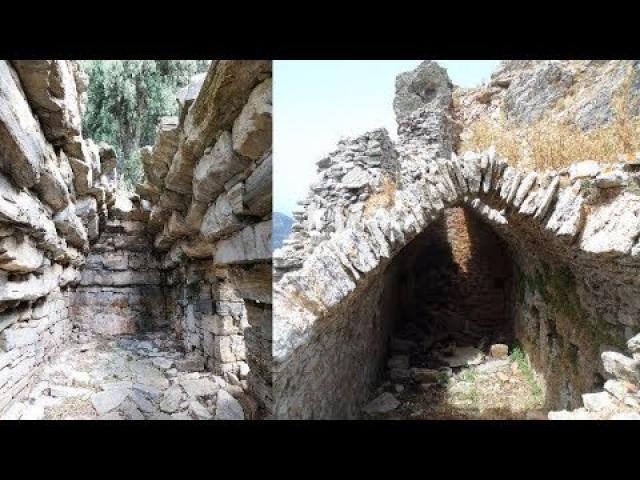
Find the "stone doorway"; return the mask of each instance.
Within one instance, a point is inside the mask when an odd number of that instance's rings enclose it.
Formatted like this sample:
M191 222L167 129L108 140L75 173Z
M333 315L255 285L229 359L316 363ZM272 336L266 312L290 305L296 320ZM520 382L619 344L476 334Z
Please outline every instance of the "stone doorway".
M393 260L384 274L383 310L388 321L392 323L387 355L376 397L364 409L364 418L454 419L477 418L527 418L528 411L539 409L543 403L542 395L524 359L522 348L515 339L513 301L515 268L508 244L471 209L458 207L445 210L441 216L407 245ZM390 389L394 392L395 402L382 392ZM388 412L383 411L396 403L400 405Z

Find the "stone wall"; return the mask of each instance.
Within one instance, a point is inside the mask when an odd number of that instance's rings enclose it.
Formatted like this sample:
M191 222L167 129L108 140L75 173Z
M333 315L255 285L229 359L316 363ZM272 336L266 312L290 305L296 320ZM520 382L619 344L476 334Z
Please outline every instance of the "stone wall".
M106 144L98 145L82 136L81 117L85 110L87 79L77 62L57 60L2 60L0 64L0 411L26 391L36 371L71 334L71 322L68 314L72 288L80 279L80 272L91 242L97 238L108 215L108 205L114 201L116 160L114 150Z
M210 370L241 382L257 403L251 410L260 410L260 415L268 415L271 408L271 378L264 366L270 364L271 256L271 176L272 166L271 143L271 61L214 60L207 73L194 77L190 85L181 91L178 98L181 108L179 116L161 120L155 145L142 152L146 178L137 190L141 198L150 202L149 230L153 234L155 250L161 255L160 266L167 278L166 309L168 317L195 362L204 362Z
M71 297L70 315L74 324L85 330L104 335L112 335L162 329L168 325L165 303L164 275L160 269L158 256L153 252L153 238L147 233L146 224L149 214L138 198L120 192L109 210L109 215L99 236L92 244L78 284Z

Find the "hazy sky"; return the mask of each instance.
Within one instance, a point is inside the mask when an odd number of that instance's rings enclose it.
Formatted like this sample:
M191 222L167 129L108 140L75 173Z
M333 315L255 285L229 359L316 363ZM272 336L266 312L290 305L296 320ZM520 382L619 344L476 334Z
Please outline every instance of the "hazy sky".
M317 61L274 61L274 68L274 210L288 214L306 194L308 185L314 180L316 171L315 162L334 149L338 140L345 136L356 136L374 128L385 127L395 139L397 126L392 106L395 89L395 77L400 73L413 69L419 64L419 60L391 60L363 61L357 60ZM454 84L464 87L476 86L489 79L491 73L500 61L494 60L479 61L439 60L440 64L446 68Z

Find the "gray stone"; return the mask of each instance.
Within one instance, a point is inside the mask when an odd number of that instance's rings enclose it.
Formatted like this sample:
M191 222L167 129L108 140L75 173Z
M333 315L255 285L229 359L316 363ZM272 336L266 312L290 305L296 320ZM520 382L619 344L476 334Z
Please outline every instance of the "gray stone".
M0 143L3 147L0 156L0 170L9 175L19 187L28 188L38 183L47 153L45 141L37 121L31 114L31 110L21 90L17 76L7 60L2 60L0 64Z
M385 413L395 410L401 403L396 399L394 395L388 392L385 392L367 404L363 409L364 412L370 415Z
M81 134L81 120L80 105L74 72L75 68L71 61L65 60L14 60L12 62L19 76L26 95L32 107L39 119L47 139L54 144L60 145L76 136Z
M272 80L269 78L254 88L240 114L234 122L233 129L233 144L234 150L243 156L255 160L259 159L271 145L272 127Z
M595 185L598 187L603 189L621 187L627 185L628 181L628 176L625 172L617 171L612 171L598 174L595 179Z
M371 180L368 174L365 170L360 167L355 167L346 174L341 180L343 186L348 189L359 189L363 187L368 184Z
M189 397L209 397L214 395L220 388L215 382L208 378L186 378L178 380L178 381Z
M638 334L633 337L627 341L627 346L628 350L632 353L640 353L640 334Z
M445 362L451 367L458 367L476 365L482 363L484 356L481 351L474 347L457 347L451 356L438 355L440 359Z
M503 107L508 119L520 123L532 123L538 120L555 105L558 100L564 96L573 83L573 72L557 61L545 61L530 70L525 70L512 81L505 94Z
M20 272L24 273L36 270L41 266L44 260L44 253L36 247L33 241L30 237L20 235L18 236L10 236L0 239L0 269L12 272Z
M637 384L640 382L640 360L637 360L616 352L603 352L601 355L605 371L611 375L618 379L625 380Z
M167 370L171 368L174 364L174 361L170 359L162 357L157 357L152 359L152 362L154 366L163 370Z
M234 213L227 195L220 195L217 199L215 203L210 206L205 214L200 228L200 232L205 239L212 240L222 237L241 229L244 224L243 220L237 217Z
M195 419L200 420L209 420L213 418L212 414L211 414L207 408L197 401L191 401L189 404L189 410Z
M79 387L74 387L58 385L50 385L50 396L57 398L76 398L78 397L87 398L93 393L90 389Z
M130 393L130 390L119 388L114 388L99 392L94 394L91 398L92 403L98 415L102 416L118 408L128 397Z
M224 190L225 183L235 175L244 170L248 165L248 161L235 154L233 148L231 134L228 132L223 132L218 139L211 151L200 159L195 167L193 181L193 194L196 201L208 203L215 199L217 195Z
M168 413L172 413L177 411L181 403L183 394L182 390L178 384L174 384L166 391L162 400L159 406L161 411Z
M396 92L393 104L395 114L398 119L404 118L425 106L429 106L437 109L445 108L452 103L452 85L445 69L434 61L424 61L413 71L400 74L396 77L395 88Z
M244 412L240 403L232 396L224 390L219 390L217 394L216 403L216 411L214 419L217 420L244 420Z

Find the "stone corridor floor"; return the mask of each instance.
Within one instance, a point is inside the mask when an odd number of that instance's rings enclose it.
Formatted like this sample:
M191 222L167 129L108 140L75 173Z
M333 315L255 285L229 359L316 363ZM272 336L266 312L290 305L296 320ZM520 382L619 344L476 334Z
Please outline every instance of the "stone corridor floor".
M203 370L202 358L184 355L173 337L165 333L121 336L114 338L84 337L82 342L68 343L50 363L44 366L26 398L10 407L2 419L89 420L242 420L244 416L242 404L236 399L243 396L242 382L233 375L226 375L227 380Z
M436 420L440 419L513 420L524 419L545 420L547 412L543 410L543 393L519 346L511 349L505 344L491 345L485 341L478 345L469 345L472 341L456 342L449 339L431 346L426 354L416 352L416 346L404 340L395 340L396 352L389 358L387 375L369 404L364 407L362 416L366 419L383 419Z

